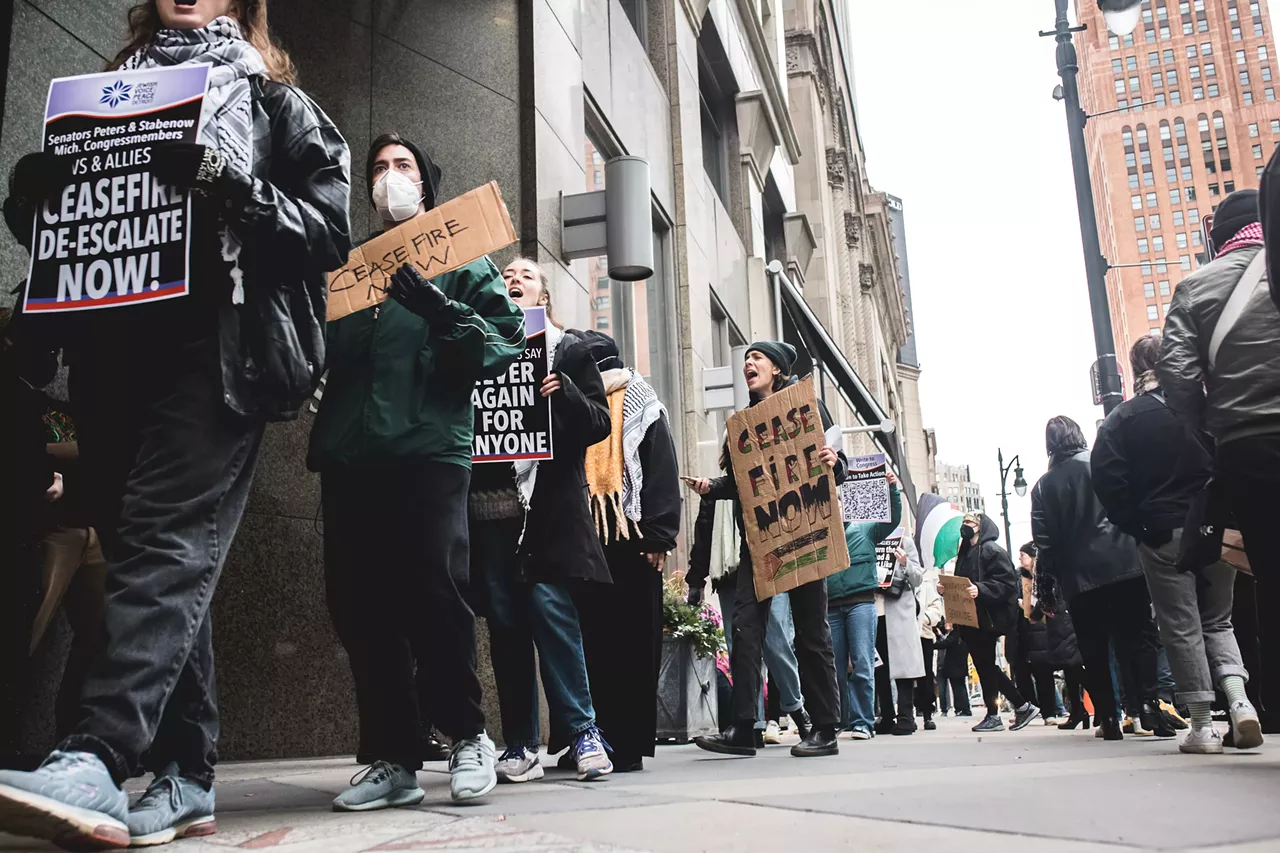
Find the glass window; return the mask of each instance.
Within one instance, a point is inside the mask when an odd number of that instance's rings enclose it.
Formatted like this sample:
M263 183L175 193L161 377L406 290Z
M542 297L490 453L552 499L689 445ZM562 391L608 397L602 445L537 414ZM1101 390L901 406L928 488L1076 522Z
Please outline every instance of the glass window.
M1162 108L1166 106L1166 95L1162 92L1160 92L1155 94L1155 106L1158 108Z
M1253 25L1253 35L1256 37L1260 37L1264 35L1264 25L1260 22L1255 22Z
M1192 65L1189 72L1190 78L1194 80L1201 78L1201 67L1198 65Z
M1264 82L1268 82L1272 81L1272 74L1270 66L1265 66L1260 69L1261 77Z
M1189 165L1185 165L1180 168L1183 182L1189 182L1193 180L1192 167Z
M1266 88L1264 93L1266 100L1270 102L1275 101L1275 90L1272 88Z
M1193 87L1193 100L1202 100L1204 97L1204 91L1202 87L1198 86Z
M1147 238L1139 238L1137 242L1138 242L1138 251L1143 254L1149 253L1149 247Z
M1164 259L1162 258L1157 260L1156 267L1156 272L1162 274L1167 273L1167 265Z
M1152 266L1150 262L1143 262L1141 266L1142 268L1142 276L1148 276L1152 275Z
M1160 213L1150 215L1149 220L1150 226L1152 230L1159 230L1161 227L1161 222Z
M1228 195L1234 192L1236 188L1234 181L1225 181L1223 185L1224 192Z
M1157 88L1162 88L1164 84L1162 74L1160 71L1152 72L1152 85Z
M1200 231L1191 231L1191 241L1193 246L1198 247L1202 246L1202 239Z
M1252 150L1253 156L1255 160L1261 160L1263 157L1263 150L1261 144L1256 144L1252 146Z
M1219 88L1217 84L1209 84L1208 89L1208 96L1213 98L1219 97Z
M1125 160L1127 168L1132 168L1136 167L1136 157L1134 152L1130 151L1125 154Z
M1120 45L1120 42L1118 37L1114 35L1110 35L1108 39L1108 45L1109 49L1114 50L1119 49Z
M1126 59L1126 67L1128 70L1135 71L1138 69L1138 61L1136 56L1128 56Z
M1245 71L1241 71L1239 74L1240 81L1242 86L1246 86L1250 85L1249 80L1249 75L1247 70Z
M1175 206L1181 204L1181 193L1178 187L1170 188L1170 202Z
M1171 49L1167 49L1163 51L1163 59L1166 64L1172 64L1175 60L1174 51Z
M1161 296L1166 296L1170 295L1170 280L1161 280L1159 283L1159 292Z
M1241 28L1237 26L1231 29L1231 36L1233 41L1238 41L1242 39L1242 32Z
M1181 104L1181 98L1180 91L1174 90L1169 93L1169 100L1170 104L1175 105Z
M1259 45L1257 48L1257 57L1260 61L1264 61L1269 58L1268 47L1265 45Z
M1160 35L1160 40L1169 40L1171 36L1171 32L1170 27L1166 25L1162 25L1159 29Z
M1219 184L1215 183L1211 183L1207 186L1209 186L1210 197L1218 197L1221 193Z
M1187 186L1185 193L1185 197L1187 201L1196 201L1196 188L1193 186Z
M1180 255L1180 268L1184 270L1189 270L1192 268L1191 263L1191 259L1189 255Z
M1139 177L1136 171L1130 171L1128 175L1128 185L1130 189L1137 189L1140 185Z
M1142 195L1131 195L1131 208L1134 210L1138 210L1142 209Z
M1200 33L1208 33L1208 24L1207 19L1201 18L1197 20L1196 30Z
M1144 297L1149 298L1153 298L1155 295L1155 286L1153 282L1148 281L1143 283L1144 293Z
M1187 58L1195 58L1197 55L1196 46L1193 44L1187 46L1186 50L1186 54Z
M1165 301L1162 305L1163 314L1167 317L1170 307L1170 303Z
M1134 217L1134 223L1135 231L1142 232L1146 230L1146 222L1145 217L1141 216Z
M1197 208L1192 208L1188 210L1188 216L1190 224L1195 225L1199 223L1200 219L1200 215Z
M1144 170L1142 176L1143 180L1142 182L1144 186L1154 186L1154 172L1149 170Z
M1166 80L1169 86L1174 86L1178 84L1177 69L1168 69L1166 73Z
M1130 76L1128 83L1129 89L1132 94L1140 91L1140 78L1136 76Z
M1153 304L1147 306L1147 315L1149 320L1154 321L1159 319L1158 307Z
M1250 137L1255 138L1259 136L1259 127L1257 123L1252 123L1248 125L1249 135Z
M1180 227L1184 225L1184 213L1180 210L1174 210L1172 216L1172 220L1175 227Z
M1235 54L1236 60L1236 64L1239 66L1247 66L1247 58L1245 50L1237 50Z
M1272 119L1270 123L1271 131L1274 134L1280 134L1280 120L1276 119Z
M1206 77L1212 77L1216 76L1216 64L1211 62L1205 64L1204 69Z
M1177 169L1171 166L1166 169L1166 181L1169 183L1176 183L1177 179Z
M1146 204L1147 208L1158 208L1158 200L1156 192L1148 192L1145 197L1146 199Z
M1213 55L1212 44L1207 42L1201 44L1200 49L1201 56L1209 56Z
M1188 239L1186 233L1179 232L1175 236L1175 242L1178 248L1183 249L1188 248Z
M1245 91L1243 94L1243 103L1246 105L1253 105L1253 97L1251 92Z
M1149 67L1155 67L1159 66L1160 62L1159 53L1157 52L1149 52L1148 57Z
M1164 251L1164 240L1162 236L1155 236L1152 240L1152 247L1156 252L1160 252Z

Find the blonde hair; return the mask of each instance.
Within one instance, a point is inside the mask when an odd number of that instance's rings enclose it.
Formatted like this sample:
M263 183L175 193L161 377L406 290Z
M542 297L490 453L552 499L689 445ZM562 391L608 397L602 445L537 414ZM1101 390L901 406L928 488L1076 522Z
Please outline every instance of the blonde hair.
M275 41L270 32L267 13L267 0L232 0L230 12L240 25L246 40L259 52L266 66L268 77L274 81L292 85L297 83L296 68L289 56ZM127 15L129 31L127 44L109 64L106 70L117 70L135 53L146 46L163 26L154 0L144 0L131 8Z
M545 308L548 321L559 329L564 329L563 325L556 320L552 300L549 277L541 264L531 258L524 256L517 256L507 265L508 267L517 262L523 262L529 265L537 272L542 292L542 298L539 304Z

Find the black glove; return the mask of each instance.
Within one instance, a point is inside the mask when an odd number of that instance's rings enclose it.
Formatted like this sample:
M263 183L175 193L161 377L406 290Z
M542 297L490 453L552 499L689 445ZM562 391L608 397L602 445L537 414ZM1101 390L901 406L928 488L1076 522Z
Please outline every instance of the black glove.
M450 329L456 322L456 313L453 302L437 287L410 264L404 264L392 275L389 295L408 310L426 320L433 329Z
M702 605L704 597L704 588L701 586L690 586L688 593L687 600L688 605L694 607L698 607Z
M157 179L170 186L209 191L215 188L225 168L225 162L220 152L215 148L195 143L165 143L152 146L150 169Z

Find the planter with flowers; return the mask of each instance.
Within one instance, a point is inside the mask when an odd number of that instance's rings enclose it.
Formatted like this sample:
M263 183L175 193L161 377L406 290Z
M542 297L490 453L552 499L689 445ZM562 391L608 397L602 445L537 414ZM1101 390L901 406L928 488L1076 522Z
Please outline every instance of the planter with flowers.
M725 647L722 618L709 603L694 608L686 602L683 574L678 572L665 583L663 593L663 638L657 697L657 739L685 743L695 737L718 732L717 659Z

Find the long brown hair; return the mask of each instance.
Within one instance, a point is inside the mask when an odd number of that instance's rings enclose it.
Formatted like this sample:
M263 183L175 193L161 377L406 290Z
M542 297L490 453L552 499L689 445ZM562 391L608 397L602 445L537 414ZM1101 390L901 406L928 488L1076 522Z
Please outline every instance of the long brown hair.
M509 263L524 262L531 266L538 274L542 291L543 300L539 305L545 308L548 322L562 330L564 326L557 321L552 303L549 277L543 267L534 259L522 255L516 257Z
M260 54L266 66L269 78L279 83L294 84L298 81L296 68L289 56L275 41L270 31L267 12L267 0L232 0L230 12L242 28L245 38ZM127 44L109 64L106 70L117 70L136 52L146 46L163 26L154 0L144 0L131 8L128 14L129 35Z

